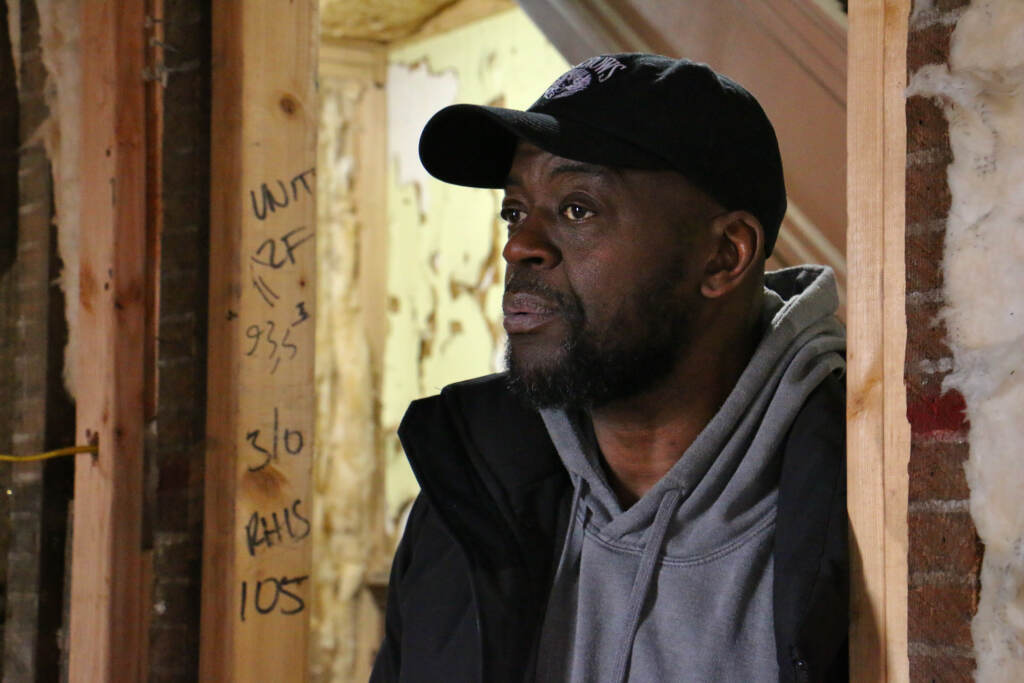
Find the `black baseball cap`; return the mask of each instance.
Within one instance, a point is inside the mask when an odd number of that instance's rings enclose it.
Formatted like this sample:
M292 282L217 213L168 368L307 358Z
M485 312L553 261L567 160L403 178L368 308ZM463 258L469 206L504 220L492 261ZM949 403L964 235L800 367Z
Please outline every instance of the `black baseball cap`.
M703 64L656 55L633 53L602 55L585 60L558 78L527 111L463 104L449 106L436 113L425 126L420 139L419 154L425 169L439 180L460 185L487 188L504 188L518 140L525 140L550 153L578 161L616 167L678 171L728 210L745 210L757 217L765 230L766 254L771 253L787 206L781 158L774 129L756 99L740 85Z

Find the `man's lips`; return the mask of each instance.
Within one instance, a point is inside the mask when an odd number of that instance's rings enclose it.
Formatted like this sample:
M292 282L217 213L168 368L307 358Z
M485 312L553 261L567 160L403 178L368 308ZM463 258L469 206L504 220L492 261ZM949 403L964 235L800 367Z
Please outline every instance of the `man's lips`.
M508 334L522 334L531 332L555 318L558 313L558 306L549 300L536 295L524 293L506 293L503 299L504 328Z

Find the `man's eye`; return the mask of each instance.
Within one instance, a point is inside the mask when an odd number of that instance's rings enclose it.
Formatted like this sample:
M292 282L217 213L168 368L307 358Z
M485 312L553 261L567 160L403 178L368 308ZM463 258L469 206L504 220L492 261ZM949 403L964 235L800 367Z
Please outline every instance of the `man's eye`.
M504 207L499 214L501 219L510 224L518 222L522 218L522 213L519 209L510 207Z
M594 212L584 207L573 204L568 204L562 210L562 214L567 218L573 221L581 221L589 218L593 216Z

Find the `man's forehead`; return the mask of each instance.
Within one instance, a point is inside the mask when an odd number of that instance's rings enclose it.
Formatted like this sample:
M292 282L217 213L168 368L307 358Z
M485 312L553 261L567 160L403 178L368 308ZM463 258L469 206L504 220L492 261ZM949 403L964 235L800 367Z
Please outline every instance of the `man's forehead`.
M520 175L523 164L539 164L543 165L548 176L573 174L593 176L601 178L612 178L620 175L622 169L563 157L538 147L529 142L521 140L517 145L506 182L506 186L518 185L522 183Z

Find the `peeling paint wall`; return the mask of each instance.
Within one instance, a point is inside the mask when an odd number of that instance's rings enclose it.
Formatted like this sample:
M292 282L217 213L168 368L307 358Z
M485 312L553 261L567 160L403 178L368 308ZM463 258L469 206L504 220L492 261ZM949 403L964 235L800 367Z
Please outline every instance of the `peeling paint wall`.
M976 681L1018 681L1024 679L1024 508L1021 504L1024 464L1019 448L1024 436L1021 420L1024 392L1024 180L1024 4L1016 0L976 0L964 10L951 37L949 63L928 65L913 74L908 94L939 98L949 122L949 143L954 157L947 170L951 200L942 265L946 306L941 315L949 331L954 367L943 385L962 394L970 423L969 454L965 467L970 493L970 511L985 548L981 571L981 594L971 628L977 662ZM931 3L919 3L918 12L932 11Z
M457 101L504 103L527 106L567 65L520 10L507 10L392 47L366 42L324 41L320 50L320 123L318 145L318 321L316 346L317 436L314 472L311 681L366 680L383 630L382 599L402 511L418 491L394 432L409 402L453 381L490 372L499 365L503 340L500 319L501 248L505 229L498 219L498 193L449 187L432 180L421 167L416 151L421 126L437 109ZM456 19L494 6L490 0L455 4Z
M434 37L408 43L390 51L388 74L388 220L389 242L388 283L388 333L382 379L382 424L385 435L388 518L395 533L403 510L419 491L394 432L412 399L437 393L447 383L500 370L504 340L500 317L500 300L504 269L500 254L504 241L504 226L499 218L500 192L450 186L428 177L419 164L416 148L419 132L433 111L449 104L461 102L526 108L569 65L521 10L514 9Z
M375 216L372 206L383 206L383 133L372 129L382 123L373 117L383 110L382 84L371 70L340 75L326 70L322 62L320 77L320 118L317 173L318 271L315 381L317 397L316 458L314 467L313 542L313 593L310 674L313 681L366 680L379 641L383 622L370 587L375 569L383 564L383 477L378 441L376 352L371 346L369 319L373 314L362 297L371 263L362 257L371 232L384 229L383 212ZM368 64L378 57L382 77L385 56L382 50L364 53Z

